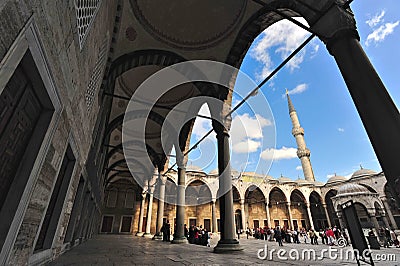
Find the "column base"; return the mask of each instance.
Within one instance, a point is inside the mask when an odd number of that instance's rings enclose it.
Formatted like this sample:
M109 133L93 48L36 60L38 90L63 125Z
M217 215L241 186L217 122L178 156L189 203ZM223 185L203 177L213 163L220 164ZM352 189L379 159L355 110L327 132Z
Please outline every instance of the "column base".
M150 233L145 233L141 236L147 238L151 238L154 236Z
M187 239L185 238L187 237L174 237L174 239L170 242L173 244L184 244L188 243Z
M163 236L159 233L157 233L157 235L156 233L152 239L155 240L162 240L163 238Z
M226 240L220 240L217 245L217 246L214 247L214 253L229 253L233 252L242 251L243 249L243 248L236 239L230 239Z
M137 232L135 235L140 237L144 235L144 232Z

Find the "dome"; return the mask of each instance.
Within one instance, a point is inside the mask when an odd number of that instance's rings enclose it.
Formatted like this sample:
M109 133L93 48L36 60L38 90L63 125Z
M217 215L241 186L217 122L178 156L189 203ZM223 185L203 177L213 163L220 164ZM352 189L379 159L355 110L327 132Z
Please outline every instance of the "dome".
M295 182L295 181L287 177L285 177L281 176L281 177L277 179L280 183L284 183Z
M186 171L199 172L203 172L203 170L199 167L194 165L190 165L186 167Z
M312 182L304 179L300 179L300 178L294 181L295 182L300 185L308 185L314 183Z
M324 183L319 181L315 181L312 183L316 186L324 186Z
M327 184L329 184L339 182L343 182L349 180L345 177L341 176L335 174L334 176L330 177L326 183Z
M366 193L370 193L370 191L365 187L361 185L354 183L348 183L346 184L345 184L340 187L339 188L337 192L337 196L341 195L350 194L357 194Z
M356 178L360 177L374 175L378 173L374 171L369 169L365 169L361 168L361 169L356 171L352 174L351 178Z
M209 172L209 175L218 175L219 173L218 167L217 169L215 169Z

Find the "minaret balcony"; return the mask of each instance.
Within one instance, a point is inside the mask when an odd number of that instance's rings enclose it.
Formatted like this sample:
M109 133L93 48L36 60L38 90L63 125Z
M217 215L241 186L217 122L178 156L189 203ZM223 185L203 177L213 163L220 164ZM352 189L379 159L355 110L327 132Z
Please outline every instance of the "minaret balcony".
M304 129L301 127L294 127L292 130L292 135L295 136L300 135L304 135Z
M311 153L309 149L307 148L303 149L299 149L297 150L297 154L298 158L301 158L306 156L309 157Z

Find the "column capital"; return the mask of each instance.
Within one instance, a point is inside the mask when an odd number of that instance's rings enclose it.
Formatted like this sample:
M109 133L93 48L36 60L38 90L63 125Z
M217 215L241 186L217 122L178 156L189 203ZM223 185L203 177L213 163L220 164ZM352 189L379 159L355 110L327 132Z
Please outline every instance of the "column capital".
M360 39L359 35L357 31L356 22L353 14L350 8L346 8L337 3L328 9L322 17L312 25L311 29L315 32L320 39L326 44L329 51L330 51L330 46L339 39L351 37L352 38Z
M245 201L245 199L240 199L240 204L243 205L244 205Z

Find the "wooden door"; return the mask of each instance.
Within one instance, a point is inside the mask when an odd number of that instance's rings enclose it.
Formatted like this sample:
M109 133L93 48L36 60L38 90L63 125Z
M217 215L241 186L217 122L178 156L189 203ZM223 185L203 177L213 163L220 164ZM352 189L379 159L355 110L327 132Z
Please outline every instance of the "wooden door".
M20 164L38 120L43 110L43 108L38 97L35 93L31 85L22 70L18 68L2 93L0 99L0 178L0 210L3 205Z

